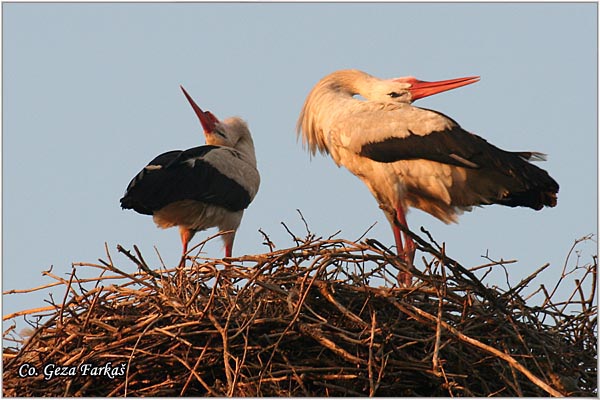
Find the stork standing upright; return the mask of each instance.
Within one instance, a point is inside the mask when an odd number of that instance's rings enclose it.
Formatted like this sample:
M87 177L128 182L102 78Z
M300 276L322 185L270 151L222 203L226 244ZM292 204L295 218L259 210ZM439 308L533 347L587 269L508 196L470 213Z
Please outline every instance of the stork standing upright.
M196 232L215 227L224 232L225 256L230 258L236 232L241 222L244 211L254 198L259 188L260 180L253 141L247 125L241 118L231 117L221 121L208 111L202 111L185 90L181 88L202 124L206 140L206 145L192 148L184 151L178 150L166 152L156 157L140 172L130 182L123 197L120 202L123 209L132 209L139 213L153 216L154 221L160 228L179 227L184 257L188 250L188 244Z
M421 98L476 82L480 77L468 77L428 83L411 77L382 80L359 70L340 70L325 77L317 83L307 97L298 121L297 130L313 155L318 151L330 154L337 165L345 167L365 183L383 210L392 227L398 253L403 256L406 262L412 264L415 250L414 240L399 227L407 227L405 215L409 207L416 207L447 223L456 222L458 215L478 205L497 204L514 207L523 206L538 210L545 206L556 206L559 185L547 172L527 162L543 160L545 155L535 152L510 152L497 148L480 137L463 130L457 122L439 112L412 106L412 102ZM410 276L401 274L401 281L410 284Z

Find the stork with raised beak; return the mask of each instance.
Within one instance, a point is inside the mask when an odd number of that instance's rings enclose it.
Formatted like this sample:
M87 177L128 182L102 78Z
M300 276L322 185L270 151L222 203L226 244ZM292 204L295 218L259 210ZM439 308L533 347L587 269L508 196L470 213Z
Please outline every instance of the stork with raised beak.
M188 244L196 232L215 227L222 231L226 257L231 257L233 244L236 232L241 222L244 211L255 197L259 188L260 180L252 137L246 123L240 117L231 117L221 121L208 111L202 111L185 90L181 88L199 119L204 130L206 145L192 148L184 151L178 150L166 152L156 157L130 181L124 196L120 201L122 209L132 209L139 213L153 216L154 221L160 228L179 227L184 257L188 251Z
M398 253L411 265L416 251L414 241L400 226L407 228L406 213L410 207L416 207L436 217L445 223L456 222L459 214L479 205L498 204L512 207L521 206L539 210L545 206L556 206L559 186L546 172L528 161L545 160L545 155L535 152L505 151L466 131L454 120L436 111L415 107L412 102L421 98L476 82L480 77L471 77L432 82L421 81L413 77L380 79L358 70L340 70L325 77L317 83L306 99L297 124L298 134L313 155L318 151L330 155L338 166L344 166L365 183L383 210L392 227ZM399 280L406 284L412 282L409 274L400 274Z

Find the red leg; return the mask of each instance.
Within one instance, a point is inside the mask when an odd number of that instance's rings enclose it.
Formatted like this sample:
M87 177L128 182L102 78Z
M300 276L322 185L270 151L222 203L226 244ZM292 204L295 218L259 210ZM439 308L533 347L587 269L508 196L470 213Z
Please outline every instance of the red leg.
M232 253L233 245L235 237L235 231L230 233L226 233L222 236L224 243L225 253L225 257L232 257Z
M395 223L392 228L396 244L398 254L402 254L404 252L404 248L403 246L401 232L397 225Z
M406 233L402 232L406 245L404 249L406 258L405 256L406 261L412 265L414 259L416 246L412 238ZM400 204L397 209L397 214L398 222L408 229L408 226L403 208Z
M398 250L398 255L401 256L408 265L412 266L413 264L415 252L415 244L411 237L402 231L398 226L394 226L394 234L397 244L400 243ZM396 211L396 216L398 223L402 225L406 228L408 228L405 215L404 210L401 204L398 204ZM398 275L398 280L408 287L412 284L412 278L410 273L401 271ZM402 241L400 237L401 233L404 238L406 245L404 248L402 245Z
M180 235L183 248L182 253L182 258L183 256L184 258L188 251L188 245L190 240L191 240L195 233L195 231L185 228L181 227L179 228L180 232Z

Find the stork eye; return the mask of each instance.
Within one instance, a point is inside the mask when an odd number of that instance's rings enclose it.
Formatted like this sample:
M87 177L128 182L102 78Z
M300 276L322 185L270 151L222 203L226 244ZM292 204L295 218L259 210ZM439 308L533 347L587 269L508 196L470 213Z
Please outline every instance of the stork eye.
M392 98L396 98L401 96L402 95L397 92L392 92L388 93L388 97L389 96Z
M220 131L216 129L211 132L215 134L216 134L221 137L225 139L228 137L223 133Z

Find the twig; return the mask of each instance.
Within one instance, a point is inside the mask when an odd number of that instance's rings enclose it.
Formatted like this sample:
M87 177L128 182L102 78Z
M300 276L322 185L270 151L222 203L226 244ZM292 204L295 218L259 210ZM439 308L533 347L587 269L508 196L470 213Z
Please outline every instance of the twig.
M134 256L127 250L123 248L120 244L117 244L117 250L126 256L138 266L142 270L155 277L160 277L160 274L157 273L149 268L143 260L139 260ZM106 263L105 265L111 269L116 269L113 264ZM135 245L134 247L135 251L139 256L139 251Z
M23 316L43 319L25 342L7 338L7 344L18 346L5 348L4 395L147 396L251 396L255 397L369 395L485 396L493 394L539 397L548 393L590 397L596 392L596 313L595 284L585 283L596 276L596 261L564 271L562 281L577 272L571 299L551 298L542 284L536 292L545 294L544 306L530 306L520 293L541 275L542 267L510 289L487 288L502 306L502 311L485 295L481 295L482 277L474 281L459 270L446 255L445 243L433 253L421 246L425 268L413 268L418 284L410 287L381 287L402 265L398 257L374 239L358 243L338 238L322 239L310 234L294 246L261 254L230 258L188 257L189 268L160 269L160 280L141 269L129 274L115 267L109 252L99 264L75 263L68 279L46 272L66 293L62 302L50 299L51 307ZM90 363L99 366L106 361L127 364L125 376L106 381L94 376L45 379L19 377L18 368L25 363L40 368L47 363L59 365ZM139 249L130 262L146 264ZM79 278L91 271L99 275L92 278ZM17 335L10 327L4 335Z
M376 315L374 311L371 311L371 323L369 347L368 369L369 387L369 396L374 397L377 390L377 386L374 381L373 371L374 365L373 367L374 360L373 349L375 337L375 328L377 323L376 320Z
M368 362L349 353L345 350L326 337L321 333L319 328L315 326L309 326L308 324L300 323L299 322L298 327L300 331L309 336L318 342L323 346L327 348L333 352L347 361L356 364L367 365Z
M305 227L307 234L307 239L313 236L309 228L308 224L299 208L297 209L296 210L300 216L301 219Z
M376 226L377 222L374 222L373 224L368 227L366 231L361 234L358 238L353 241L355 242L359 242Z
M479 341L471 338L463 334L447 323L442 321L441 325L459 339L469 344L479 348L505 361L524 375L532 382L552 396L557 397L564 397L565 395L556 390L544 382L515 360L513 357ZM436 317L429 314L409 304L402 305L394 301L393 304L402 311L416 318L421 317L429 321L436 323Z
M268 246L270 252L273 252L275 248L275 244L271 241L268 235L261 229L257 230L263 235L264 240L263 244L264 244Z

